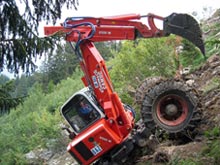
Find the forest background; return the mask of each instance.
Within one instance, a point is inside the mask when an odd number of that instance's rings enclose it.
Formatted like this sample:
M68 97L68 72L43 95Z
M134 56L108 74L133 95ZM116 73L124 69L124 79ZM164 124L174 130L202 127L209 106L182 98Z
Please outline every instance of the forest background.
M1 134L0 139L0 164L26 164L25 154L34 149L39 148L51 147L55 150L59 150L66 146L63 139L64 138L60 131L60 126L63 120L58 112L63 103L75 92L83 87L81 80L82 73L79 67L78 62L70 46L67 43L57 46L55 51L48 51L46 57L37 71L27 72L12 79L2 74L0 76L0 91L1 95L0 108L0 130ZM155 76L174 77L180 66L186 67L190 67L191 71L202 65L205 61L203 55L190 42L172 35L170 37L153 39L139 39L135 41L121 41L96 43L97 48L106 61L113 84L115 89L121 97L122 101L131 105L138 110L134 101L134 96L135 90L139 83L147 77ZM212 33L205 34L206 52L207 58L213 54L219 54L219 40L220 22L207 26L207 18L200 20L203 31L207 32L210 28L215 29ZM210 17L220 16L219 10L215 10ZM204 12L210 12L210 9L204 8ZM176 50L181 47L181 51Z

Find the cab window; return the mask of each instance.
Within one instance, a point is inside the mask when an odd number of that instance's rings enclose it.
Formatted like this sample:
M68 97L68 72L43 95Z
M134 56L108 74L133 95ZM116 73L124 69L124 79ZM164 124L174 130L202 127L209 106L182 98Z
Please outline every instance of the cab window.
M76 132L80 132L98 119L100 116L99 112L93 106L83 95L76 95L64 105L61 111L63 114L63 115L72 127Z

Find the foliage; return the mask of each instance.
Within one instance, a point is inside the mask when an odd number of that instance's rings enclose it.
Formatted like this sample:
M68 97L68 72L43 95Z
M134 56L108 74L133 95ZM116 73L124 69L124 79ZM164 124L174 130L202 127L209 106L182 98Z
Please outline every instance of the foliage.
M61 138L59 124L62 120L59 114L59 109L65 100L71 96L75 91L82 87L81 78L82 74L79 70L75 61L74 57L68 46L64 49L56 48L57 52L54 54L51 53L47 59L45 65L40 72L36 72L28 77L23 75L15 80L16 87L16 93L29 94L29 96L22 104L18 106L16 111L12 111L9 115L0 117L0 129L1 133L0 140L0 144L1 148L0 153L1 157L0 162L4 164L27 164L23 155L33 149L49 147L46 145L50 139L56 139L58 143ZM166 38L129 41L114 43L96 44L97 48L106 60L110 70L110 75L115 88L124 103L133 104L132 92L143 79L150 76L162 76L169 77L173 76L179 64L175 54L176 47L179 43L174 36ZM193 65L198 65L202 61L202 55L189 43L183 40L183 51L180 58L181 62L184 66ZM215 143L211 143L204 154L208 154L218 162L219 144L219 128L212 131L207 132L206 136L211 138L214 136L216 140ZM194 160L178 160L176 164L195 164ZM53 146L60 146L57 143Z
M220 151L220 128L218 127L214 127L213 129L209 130L208 129L205 133L205 136L211 140L207 147L203 150L202 154L204 155L202 156L207 156L213 158L214 160L214 164L218 164L220 163L220 159L219 155Z
M14 98L12 94L14 90L15 86L14 87L14 82L12 81L7 81L9 82L4 83L6 84L0 85L0 114L2 115L10 112L10 109L15 108L16 108L16 106L23 102L24 98L24 96L15 97Z
M181 63L184 67L191 66L197 66L206 60L205 59L204 57L198 49L189 41L185 39L183 39L182 42L183 49L181 51L179 57L180 55L180 59Z
M120 51L116 57L107 64L113 68L109 71L116 90L120 95L123 99L123 101L130 103L132 102L131 95L130 97L129 92L136 88L140 81L141 81L147 77L154 76L162 76L169 77L174 75L176 68L176 66L174 58L174 54L173 43L168 42L168 38L161 38L159 39L138 40L134 42L128 41L123 43Z
M210 79L205 86L203 90L205 95L206 92L207 93L212 90L216 89L220 87L220 78L216 77L215 77L211 79Z
M214 53L218 53L219 55L220 51L219 52L220 44L220 39L218 39L214 38L216 39L211 39L206 41L207 48L208 47L212 47L212 48L209 53L214 54Z
M216 138L220 136L220 128L216 127L215 127L211 130L205 131L205 136L209 138Z
M96 42L95 45L99 52L102 56L104 59L104 60L108 60L112 58L113 58L113 52L111 51L113 46L117 47L116 45L118 44L115 42Z
M62 47L58 47L56 51L56 53L52 53L47 56L49 57L45 59L42 64L40 68L41 78L39 81L42 85L42 87L45 93L50 92L50 91L49 87L51 87L52 83L56 85L58 83L62 80L65 79L71 75L72 75L76 68L77 67L79 66L79 62L75 53L70 44L66 43ZM113 53L111 48L113 44L115 45L118 43L106 42L97 42L99 43L95 43L96 47L105 60L109 60L109 59L113 58Z
M6 83L6 82L10 80L8 77L2 74L0 76L0 85L2 85Z
M185 160L177 159L172 161L168 164L173 165L196 165L199 164L194 161L195 160L189 159Z
M207 155L212 158L214 158L214 164L218 164L220 163L220 159L219 155L220 151L220 139L218 139L213 141L212 141L210 145L209 143L209 147L206 151L206 155Z
M26 96L28 95L28 91L33 85L36 81L34 78L34 76L30 76L22 75L20 77L16 77L15 81L14 79L15 86L15 90L13 94L15 96L19 95L20 96Z
M206 53L208 57L214 54L219 54L219 47L220 45L219 40L220 24L219 20L220 16L220 9L217 9L209 19L205 20L202 21L202 31L204 32L205 42L206 49Z
M30 92L30 96L25 100L23 104L18 106L16 111L12 111L8 116L0 117L0 129L1 133L0 140L0 144L1 148L0 153L1 157L0 160L1 164L28 164L25 161L24 154L34 149L39 148L43 148L48 147L47 144L51 139L56 139L61 139L59 124L62 120L58 110L61 106L74 92L82 87L82 84L80 78L82 75L81 71L77 70L72 76L73 77L62 81L54 87L54 91L49 94L45 95L41 89L40 84L35 84L32 88ZM54 109L53 113L51 113L51 107L55 108ZM60 144L53 144L59 146ZM57 143L61 141L57 140Z
M48 52L48 50L53 50L57 42L56 43L57 37L45 38L38 38L38 28L40 21L45 21L48 23L52 21L55 25L57 19L61 18L61 8L66 4L67 9L71 9L73 6L76 10L76 1L74 0L53 1L49 0L43 0L41 1L33 0L31 4L29 1L21 1L9 0L0 1L0 28L0 71L2 71L7 65L7 69L11 72L18 73L20 69L28 73L35 70L36 66L35 67L34 61L45 52ZM22 102L22 97L12 97L11 95L12 91L11 86L4 89L3 90L1 86L0 98L1 96L1 112L9 112L9 108L13 108L21 102ZM27 88L24 87L26 84L23 79L22 87L20 83L20 89L15 89L21 92L22 90L22 96L27 95ZM22 11L18 8L19 4L24 6L24 11ZM16 90L14 93L16 96Z
M28 96L29 90L34 84L35 82L39 82L40 80L37 73L35 74L30 76L22 75L20 77L16 77L15 79L10 80L7 76L1 75L0 80L0 89L2 91L0 94L1 99L1 103L5 102L3 103L5 104L0 106L4 106L0 108L3 115L4 113L2 112L9 113L10 111L10 109L12 109L16 107L18 105L23 102L24 99ZM13 105L15 106L10 106ZM9 98L10 96L10 100ZM7 107L9 108L6 108Z
M37 0L33 0L31 4L29 1L23 1L7 0L2 0L0 3L1 8L0 9L0 28L0 39L0 69L2 70L4 68L5 64L9 70L18 73L20 68L27 72L34 71L35 67L33 60L37 58L38 55L42 55L42 53L47 52L49 48L54 48L54 44L55 42L53 38L38 38L38 28L40 21L52 22L54 25L56 22L56 20L61 18L61 10L64 5L68 8L66 9L76 8L76 0L65 0L59 1L43 0L39 1ZM22 11L18 8L19 4L24 6L24 11Z
M72 75L75 69L78 65L78 60L74 52L70 46L69 44L64 44L64 46L62 47L58 47L58 50L57 48L56 53L50 53L47 58L43 61L41 66L40 69L41 76L42 76L40 81L45 92L46 91L47 91L48 84L52 82L51 81L55 84L58 84L61 80L65 79L71 75Z

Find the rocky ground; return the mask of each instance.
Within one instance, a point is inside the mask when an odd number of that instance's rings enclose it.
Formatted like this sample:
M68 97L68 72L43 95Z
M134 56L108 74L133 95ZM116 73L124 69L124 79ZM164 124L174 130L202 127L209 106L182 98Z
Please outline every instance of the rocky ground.
M208 59L206 63L192 73L185 76L187 83L193 84L200 93L201 98L202 110L202 120L200 124L198 129L199 133L192 141L179 145L175 145L173 141L167 141L160 143L156 143L153 154L151 155L146 155L141 157L137 159L137 164L139 165L148 163L153 164L163 164L171 161L175 162L181 159L189 159L196 160L200 159L199 155L205 150L212 139L208 139L205 135L205 132L214 128L220 127L220 56L214 55ZM203 157L200 161L203 164L216 164L211 157ZM220 158L220 152L219 155Z
M210 130L216 127L220 128L220 55L213 55L208 59L206 63L192 73L185 76L187 83L194 84L200 93L203 115L202 121L198 128L199 132L198 136L190 142L184 143L180 145L174 144L174 142L168 140L161 142L154 138L152 138L148 146L150 148L151 154L142 152L141 156L137 154L134 156L133 163L134 164L140 165L148 163L149 164L163 164L171 161L174 162L181 159L189 159L191 158L195 160L199 155L206 147L209 142L204 135L205 130ZM29 152L26 156L30 163L31 164L37 164L41 161L43 164L54 165L72 165L77 164L72 158L66 151L64 147L63 149L58 152L55 152L49 149L41 149ZM213 160L209 157L203 157L203 164L213 164ZM62 140L67 141L67 138Z

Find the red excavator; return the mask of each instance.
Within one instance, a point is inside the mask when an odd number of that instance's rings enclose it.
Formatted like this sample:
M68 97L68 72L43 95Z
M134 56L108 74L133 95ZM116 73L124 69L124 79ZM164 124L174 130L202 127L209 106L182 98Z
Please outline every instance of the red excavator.
M79 164L124 164L136 147L144 147L145 143L149 136L159 129L172 134L195 129L200 119L200 115L199 102L196 90L179 79L171 79L167 80L161 77L148 78L137 88L136 100L140 105L141 119L135 123L135 110L129 105L122 103L118 95L114 90L105 62L93 43L98 42L116 40L134 40L138 38L147 38L164 37L173 34L178 35L189 40L193 43L205 54L204 46L202 38L202 33L196 20L191 15L173 13L166 18L152 14L142 15L132 14L98 18L90 17L73 17L67 18L61 26L48 26L44 28L45 34L48 37L57 35L64 36L65 40L69 42L74 50L84 74L82 78L85 87L71 96L61 108L61 113L71 128L64 128L68 131L71 141L66 149ZM155 20L160 20L163 24L163 28L161 31L155 24ZM142 23L142 18L147 18L147 24Z

